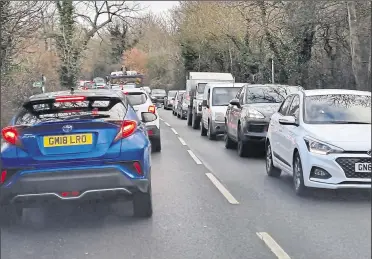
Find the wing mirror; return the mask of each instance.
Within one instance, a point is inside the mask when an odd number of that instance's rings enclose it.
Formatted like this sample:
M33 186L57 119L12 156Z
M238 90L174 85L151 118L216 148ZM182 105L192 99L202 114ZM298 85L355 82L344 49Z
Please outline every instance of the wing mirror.
M157 119L157 115L153 113L149 112L142 112L141 114L141 118L142 122L146 123L154 121Z
M293 116L283 116L283 117L279 119L279 123L282 125L286 125L299 126L299 125L296 118Z
M238 99L232 99L231 101L230 99L230 104L233 106L237 106L238 108L242 107L240 105L240 103Z

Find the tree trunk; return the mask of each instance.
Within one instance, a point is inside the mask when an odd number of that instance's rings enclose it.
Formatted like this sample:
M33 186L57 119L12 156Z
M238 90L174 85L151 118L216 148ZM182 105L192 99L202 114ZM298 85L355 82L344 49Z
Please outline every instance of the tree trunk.
M368 83L368 70L367 65L363 63L362 56L362 50L359 38L358 31L358 25L356 11L355 2L349 1L347 4L348 16L350 36L350 44L352 63L353 74L354 74L356 85L356 90L366 90L371 91L371 87Z

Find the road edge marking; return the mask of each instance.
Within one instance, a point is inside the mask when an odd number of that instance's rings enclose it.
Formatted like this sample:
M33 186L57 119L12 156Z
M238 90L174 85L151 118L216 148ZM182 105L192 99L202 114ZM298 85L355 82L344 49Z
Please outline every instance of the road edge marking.
M178 132L173 128L170 129L172 130L174 134L178 135Z
M279 245L267 232L256 232L257 235L260 239L264 241L264 242L277 257L279 259L291 259L289 256Z
M186 146L187 145L185 141L180 137L178 137L178 138L182 145Z
M191 150L187 150L187 151L192 158L196 163L197 164L201 165L202 163L198 158Z
M230 204L234 204L235 205L239 204L239 203L235 198L223 185L212 173L206 173L206 175L215 186L220 192L227 200Z

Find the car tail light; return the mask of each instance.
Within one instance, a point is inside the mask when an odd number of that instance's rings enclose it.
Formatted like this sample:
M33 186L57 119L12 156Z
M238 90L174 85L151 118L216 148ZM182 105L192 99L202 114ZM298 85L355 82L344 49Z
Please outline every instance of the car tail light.
M77 102L86 100L86 97L84 96L60 96L55 99L55 102Z
M116 141L122 138L126 138L132 135L135 131L137 127L137 122L132 120L124 120L121 126L120 130L114 140L115 141Z
M83 87L83 90L88 90L88 88L87 87Z
M0 184L3 184L5 182L7 175L7 171L6 170L2 170L1 172L0 179Z
M16 128L12 126L10 126L2 129L2 136L5 141L9 143L14 145L17 144L18 140L19 134Z
M142 175L142 169L140 163L136 161L136 162L133 163L133 165L137 173L137 174Z
M152 136L153 135L153 131L151 130L149 130L147 131L149 136Z
M129 93L125 91L126 92L122 92L126 95L130 94Z
M155 114L156 110L156 107L154 105L150 105L148 108L148 112L150 112L154 114Z

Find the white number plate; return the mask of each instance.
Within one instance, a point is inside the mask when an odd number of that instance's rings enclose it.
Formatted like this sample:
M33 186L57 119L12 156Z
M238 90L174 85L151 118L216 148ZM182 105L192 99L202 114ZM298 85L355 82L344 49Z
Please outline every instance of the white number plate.
M359 172L370 173L371 171L371 163L355 163L355 172Z

